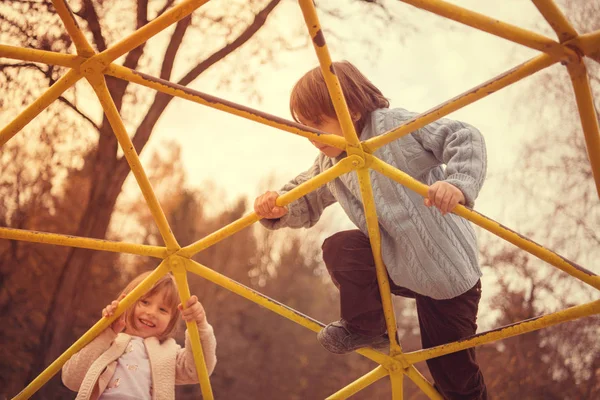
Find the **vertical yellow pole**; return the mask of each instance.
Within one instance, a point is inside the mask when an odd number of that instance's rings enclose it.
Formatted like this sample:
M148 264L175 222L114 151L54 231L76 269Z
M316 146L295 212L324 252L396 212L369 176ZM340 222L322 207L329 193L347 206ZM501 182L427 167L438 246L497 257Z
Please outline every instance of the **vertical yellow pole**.
M368 168L360 168L357 172L360 185L369 236L376 267L376 272L388 334L390 342L390 355L395 355L402 352L401 347L397 340L397 330L387 271L382 259L381 250L381 240L379 226L369 173Z
M213 400L213 395L208 373L202 348L199 332L196 323L192 321L186 323L192 346L192 350L202 393L203 400ZM178 256L172 256L170 260L173 274L176 280L181 302L185 310L187 301L191 296L187 278L187 272L185 268L186 259Z
M390 376L392 391L392 400L403 400L403 380L404 378L402 370L398 370L390 372Z
M325 40L318 18L314 4L312 0L299 0L299 4L302 10L306 24L319 60L322 73L331 97L332 102L335 110L348 146L347 150L348 154L356 154L362 156L363 152L347 105L345 99L340 83L335 73L333 65Z
M567 68L571 78L575 94L577 104L581 120L582 127L585 138L587 151L599 198L600 196L600 130L598 120L598 113L594 106L593 98L586 67L583 60L576 64L572 63L567 64Z

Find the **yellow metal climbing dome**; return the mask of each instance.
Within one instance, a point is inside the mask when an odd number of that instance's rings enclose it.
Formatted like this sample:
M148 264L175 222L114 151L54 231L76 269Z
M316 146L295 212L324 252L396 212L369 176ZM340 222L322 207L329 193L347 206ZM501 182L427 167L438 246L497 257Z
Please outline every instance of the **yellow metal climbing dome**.
M329 397L346 398L379 379L389 375L394 399L402 399L403 375L408 376L431 400L442 398L413 365L418 362L585 316L600 313L600 300L578 306L476 335L457 342L404 354L396 338L396 326L387 276L380 254L380 239L368 169L375 170L426 197L427 187L372 155L374 151L392 141L492 93L558 62L566 66L572 81L596 186L600 195L600 133L587 73L583 58L588 57L600 63L600 30L579 36L552 0L532 0L557 35L558 41L439 0L402 0L407 3L539 51L540 55L418 116L386 134L360 142L354 128L337 79L313 2L309 0L298 0L300 5L344 134L344 138L325 134L299 124L211 96L114 64L115 60L188 15L209 0L186 0L101 53L94 51L79 28L66 0L51 0L77 50L77 56L0 44L0 57L58 65L71 69L0 132L0 147L4 144L69 88L84 77L96 93L155 220L165 243L165 247L109 241L0 227L0 238L151 256L162 260L156 269L122 301L114 317L101 319L33 381L14 398L28 399L57 372L67 360L107 327L162 276L171 270L177 281L182 301L190 296L186 272L195 273L315 332L319 331L323 325L192 260L192 256L257 221L258 217L252 213L182 249L172 233L105 83L105 74L249 119L347 151L348 157L327 171L278 198L278 205L286 205L342 174L356 172L359 179L391 345L389 355L370 349L362 349L357 352L381 365ZM510 242L595 288L600 290L600 277L477 212L458 205L455 213ZM213 395L202 353L196 325L192 323L187 325L192 339L194 356L204 399L212 399Z

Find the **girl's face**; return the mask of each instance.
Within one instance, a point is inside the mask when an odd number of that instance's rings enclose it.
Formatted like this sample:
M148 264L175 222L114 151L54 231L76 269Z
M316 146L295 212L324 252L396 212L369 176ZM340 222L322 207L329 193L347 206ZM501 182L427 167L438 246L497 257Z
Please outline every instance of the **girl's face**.
M321 123L317 124L310 121L301 121L303 124L315 129L331 134L337 135L343 137L343 133L340 125L338 120L330 117L324 116L322 119ZM329 157L333 158L339 156L344 150L329 146L322 143L311 140L309 141L321 152Z
M135 326L127 326L127 333L144 338L153 337L160 337L167 328L172 317L172 313L171 309L165 301L165 297L161 290L152 295L139 300L136 304L133 311L133 319L135 322Z

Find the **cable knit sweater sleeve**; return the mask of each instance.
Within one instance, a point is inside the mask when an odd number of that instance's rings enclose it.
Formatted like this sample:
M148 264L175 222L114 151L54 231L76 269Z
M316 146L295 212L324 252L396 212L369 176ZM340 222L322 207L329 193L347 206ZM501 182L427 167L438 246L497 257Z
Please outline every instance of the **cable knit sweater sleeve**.
M78 352L73 355L64 365L62 369L62 381L68 388L74 391L79 391L81 385L91 365L109 348L116 337L117 336L111 328L107 328L102 332L87 345Z
M191 341L187 329L185 335L185 347L178 350L176 358L176 369L175 384L189 384L198 383L198 377L194 360ZM207 322L198 324L198 328L204 357L209 376L211 375L216 365L217 360L216 355L216 340L212 326Z
M267 228L274 230L286 227L295 228L307 228L311 227L317 223L325 208L337 201L332 194L326 185L322 185L317 189L309 193L288 205L288 213L280 219L260 219L261 224ZM290 181L279 191L280 195L288 192L317 175L321 172L320 161L319 156L311 168Z
M424 149L430 152L442 163L446 164L445 175L445 181L459 188L465 196L465 206L472 208L485 179L487 164L486 150L484 138L476 128L465 123L443 118L416 131L411 134Z

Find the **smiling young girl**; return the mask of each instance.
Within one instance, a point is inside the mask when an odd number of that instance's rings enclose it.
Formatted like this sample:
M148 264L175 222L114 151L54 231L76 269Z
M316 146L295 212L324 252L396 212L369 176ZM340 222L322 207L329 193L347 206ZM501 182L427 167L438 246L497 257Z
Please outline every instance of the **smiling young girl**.
M90 399L108 400L113 399L175 399L175 384L190 384L198 382L189 336L186 330L185 347L181 348L172 337L180 315L184 321L195 321L198 327L208 373L211 374L216 364L216 342L212 327L207 321L205 311L195 295L188 298L185 311L179 303L178 291L173 277L168 273L158 281L155 285L108 328L77 353L63 366L62 377L64 384L70 389L78 392L77 400ZM138 276L129 283L117 300L113 302L103 309L102 315L107 318L113 315L120 301L151 273L147 272Z

